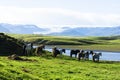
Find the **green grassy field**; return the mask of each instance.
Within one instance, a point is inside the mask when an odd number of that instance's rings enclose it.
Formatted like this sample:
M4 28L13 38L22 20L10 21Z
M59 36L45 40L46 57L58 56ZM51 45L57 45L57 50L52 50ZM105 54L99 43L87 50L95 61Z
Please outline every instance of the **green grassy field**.
M70 57L66 56L58 56L57 58L53 58L50 53L47 53L47 54L41 57L41 56L32 57L28 57L26 58L33 60L31 61L20 61L10 60L6 58L8 57L0 57L0 80L119 80L120 78L120 62L113 62L105 61L101 61L98 63L96 63L92 61L87 61L81 60L83 61L77 61L77 59L73 58L71 59ZM22 57L25 58L27 57Z
M27 42L33 42L37 44L40 44L45 43L47 45L58 45L63 48L73 48L84 49L95 50L99 50L114 51L120 51L120 36L116 36L102 37L76 37L60 36L47 36L43 35L27 34L7 34L18 39L23 40Z

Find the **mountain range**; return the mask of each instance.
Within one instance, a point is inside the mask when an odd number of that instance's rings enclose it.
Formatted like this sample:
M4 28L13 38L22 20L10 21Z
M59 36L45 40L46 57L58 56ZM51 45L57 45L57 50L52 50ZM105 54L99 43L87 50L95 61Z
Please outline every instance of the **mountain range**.
M61 36L111 36L120 35L120 26L112 27L77 27L73 28L67 27L63 27L63 31L59 32L54 32L50 33L49 32L50 30L51 29L41 28L35 25L15 25L11 24L1 23L0 26L0 32L10 33L23 34L33 34L37 33L44 34L47 32L50 34L46 34L48 35Z
M42 28L37 27L39 26L33 25L15 25L11 24L1 23L0 26L0 32L10 33L23 34L33 34L38 32L41 33L46 31L46 29Z
M116 26L118 27L81 27L71 28L67 27L69 28L66 27L64 31L57 33L51 33L48 35L62 36L60 35L65 36L111 36L120 35L120 26Z

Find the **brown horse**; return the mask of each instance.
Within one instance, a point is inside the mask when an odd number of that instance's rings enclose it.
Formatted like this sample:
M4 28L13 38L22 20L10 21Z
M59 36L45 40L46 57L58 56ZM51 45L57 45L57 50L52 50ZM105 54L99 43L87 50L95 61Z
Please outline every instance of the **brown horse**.
M62 55L62 53L65 53L65 49L58 50L55 46L52 50L53 56L56 57L57 57L58 54Z
M37 47L35 51L36 55L42 55L43 51L43 50L45 47L45 45L41 45Z
M55 47L52 49L53 57L57 57L58 54L60 54L60 51Z

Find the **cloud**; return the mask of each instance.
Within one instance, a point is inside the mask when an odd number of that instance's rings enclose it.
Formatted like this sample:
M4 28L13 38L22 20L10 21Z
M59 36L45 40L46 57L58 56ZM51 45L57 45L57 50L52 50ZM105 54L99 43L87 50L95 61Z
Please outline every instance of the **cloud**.
M94 27L101 26L99 27L106 26L113 26L120 25L120 15L118 14L109 14L111 13L105 14L91 13L87 13L76 11L70 10L59 8L26 8L12 7L8 7L0 6L0 22L3 23L21 24L34 24L40 27L45 27L49 28L53 31L56 31L57 28L57 31L61 31L62 30L61 27L69 26L73 27L77 26L78 27L84 27L84 26L88 27L90 26Z

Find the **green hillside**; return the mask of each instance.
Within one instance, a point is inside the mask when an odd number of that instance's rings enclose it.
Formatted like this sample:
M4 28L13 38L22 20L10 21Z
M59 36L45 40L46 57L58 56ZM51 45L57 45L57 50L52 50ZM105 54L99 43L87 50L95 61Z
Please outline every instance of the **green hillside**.
M14 37L18 39L23 40L27 42L32 42L38 44L46 43L44 44L48 45L59 45L60 47L67 48L78 48L87 49L96 50L100 50L115 51L120 51L120 36L116 36L100 37L76 37L60 36L47 36L43 35L31 34L7 34L10 36Z

